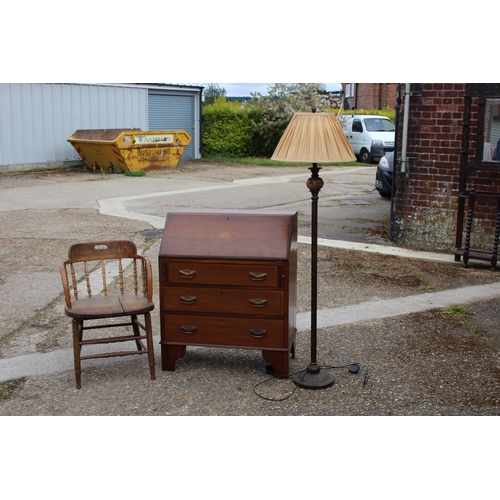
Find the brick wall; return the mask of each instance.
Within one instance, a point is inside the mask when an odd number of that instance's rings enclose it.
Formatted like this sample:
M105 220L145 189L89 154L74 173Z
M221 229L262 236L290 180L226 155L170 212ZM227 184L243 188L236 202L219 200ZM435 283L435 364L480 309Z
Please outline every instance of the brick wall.
M357 84L356 104L355 102L356 109L369 109L378 107L375 103L379 103L380 90L378 84Z
M382 109L386 107L394 108L396 101L396 83L357 83L356 86L355 96L350 99L356 109L362 110L377 109ZM346 84L342 84L344 92Z
M386 86L386 102L384 106L388 106L389 107L394 108L396 104L396 92L397 88L395 83L391 84L385 84Z
M396 244L427 250L450 250L454 247L457 223L458 197L460 186L460 169L466 85L449 83L435 84L411 84L411 91L421 91L422 96L411 96L408 129L407 156L418 159L409 163L409 176L400 173L398 162L396 183L397 189L394 205L395 216L394 235ZM490 249L495 228L496 214L496 201L486 198L477 207L473 233L473 247L480 249ZM467 189L500 192L500 171L479 171L470 175L467 181ZM478 103L472 100L470 138L474 139L477 129ZM397 157L401 157L402 138L404 114L404 92L402 92L402 103L400 109L399 133ZM470 140L468 155L470 159L474 155L475 141Z

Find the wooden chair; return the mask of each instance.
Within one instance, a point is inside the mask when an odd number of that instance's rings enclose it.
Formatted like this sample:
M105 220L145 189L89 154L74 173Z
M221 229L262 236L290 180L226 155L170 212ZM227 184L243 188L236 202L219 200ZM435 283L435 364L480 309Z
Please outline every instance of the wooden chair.
M118 240L75 244L69 248L68 259L60 265L61 275L66 302L65 313L72 318L74 361L77 388L81 388L81 360L140 354L148 354L151 379L155 379L155 366L150 311L154 310L153 297L152 269L150 259L137 254L137 248L134 242ZM106 344L130 341L136 342L137 350L105 352L82 355L82 346ZM82 333L86 330L102 329L132 326L132 334L111 337L108 333L102 332L100 338L84 339ZM116 322L100 320L130 316L131 322ZM137 316L144 316L144 325L139 322ZM94 320L89 327L83 323L89 320ZM140 328L146 334L141 336ZM146 339L146 347L141 340Z

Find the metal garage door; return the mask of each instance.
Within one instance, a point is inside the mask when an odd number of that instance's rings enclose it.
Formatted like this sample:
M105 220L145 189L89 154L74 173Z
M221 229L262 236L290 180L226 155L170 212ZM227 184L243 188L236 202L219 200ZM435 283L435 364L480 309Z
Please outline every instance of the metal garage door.
M194 150L195 129L194 124L194 101L195 97L192 95L167 95L150 91L148 97L148 126L149 130L186 130L191 136L193 140L186 148L182 158L185 159L195 159Z

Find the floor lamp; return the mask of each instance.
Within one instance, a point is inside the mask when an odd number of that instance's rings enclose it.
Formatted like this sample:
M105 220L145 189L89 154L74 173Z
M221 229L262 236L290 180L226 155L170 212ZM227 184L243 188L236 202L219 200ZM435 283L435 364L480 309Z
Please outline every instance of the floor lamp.
M318 163L330 163L356 161L356 159L351 147L335 115L331 113L316 113L314 108L312 112L296 113L293 117L280 140L271 159L289 162L309 162L313 164L309 169L313 175L307 180L307 186L312 196L311 235L311 361L307 368L293 376L294 382L300 387L308 389L318 389L330 387L334 382L333 375L321 369L317 362L317 272L318 206L319 192L323 186L323 181L319 175Z

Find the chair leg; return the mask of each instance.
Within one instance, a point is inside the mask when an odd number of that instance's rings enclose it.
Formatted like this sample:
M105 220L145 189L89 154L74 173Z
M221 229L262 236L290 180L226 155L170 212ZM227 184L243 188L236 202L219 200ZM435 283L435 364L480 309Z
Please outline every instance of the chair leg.
M82 339L83 327L83 320L72 319L73 339L74 361L75 376L76 378L76 386L79 390L81 387L81 362L80 358L81 352L81 347L80 343Z
M132 315L131 318L132 326L134 335L138 337L140 336L140 331L139 327L137 323L137 315ZM136 340L137 351L138 350L139 351L143 350L143 346L140 341L141 340Z
M150 313L147 313L143 316L145 317L146 335L147 339L148 358L150 369L151 380L155 380L155 363L153 342L152 331L152 326Z

